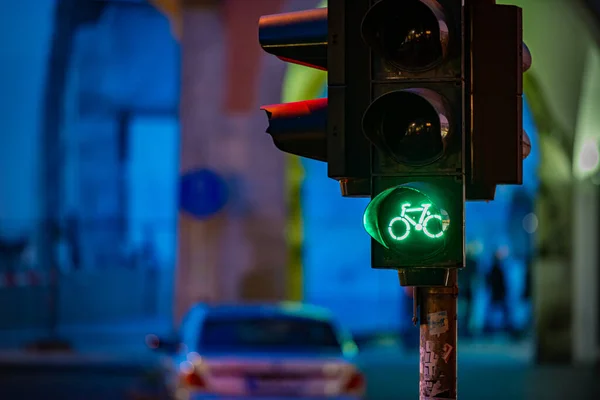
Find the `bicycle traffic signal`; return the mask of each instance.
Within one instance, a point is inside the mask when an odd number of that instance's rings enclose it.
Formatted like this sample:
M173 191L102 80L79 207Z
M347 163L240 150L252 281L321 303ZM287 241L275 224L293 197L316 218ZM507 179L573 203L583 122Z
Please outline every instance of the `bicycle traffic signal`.
M369 0L329 0L328 8L261 17L258 37L263 49L285 61L328 71L328 98L263 107L270 121L268 131L276 146L284 152L328 162L328 176L340 182L343 196L372 197L364 215L364 227L372 238L372 268L399 269L402 286L433 286L446 284L449 269L464 267L464 205L466 200L492 200L496 184L520 184L522 160L521 85L522 71L521 9L513 6L495 5L493 0L456 0L381 0L373 3Z
M372 157L372 200L364 214L364 227L374 240L372 246L372 267L399 269L402 285L444 285L448 268L458 268L463 266L465 164L463 158L463 95L465 76L462 66L462 3L456 0L425 1L415 0L401 1L383 0L374 4L367 12L362 23L362 37L372 50L371 67L372 101L364 115L362 123L364 133L374 146Z
M363 39L372 50L371 67L372 100L363 117L362 126L365 134L374 146L372 157L371 202L364 213L364 226L372 238L372 267L399 269L401 284L409 286L432 286L445 284L449 268L464 267L464 205L466 200L493 199L495 184L520 184L522 159L521 148L521 12L517 7L470 1L463 7L461 0L380 0L367 11L361 27Z

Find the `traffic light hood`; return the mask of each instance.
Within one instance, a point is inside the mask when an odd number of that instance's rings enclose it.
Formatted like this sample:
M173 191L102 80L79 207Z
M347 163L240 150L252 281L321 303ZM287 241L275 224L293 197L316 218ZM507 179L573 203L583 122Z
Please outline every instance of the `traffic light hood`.
M449 37L449 28L441 5L436 0L381 0L372 6L364 17L361 29L363 39L371 48L388 62L400 70L416 72L431 69L442 61L446 56Z
M270 134L276 147L281 150L288 153L321 161L327 161L327 141L326 137L327 119L327 98L280 104L262 106L261 110L265 111L269 120L269 125L266 132Z
M389 92L379 97L369 106L364 115L362 122L363 132L370 141L382 151L390 156L398 163L417 166L430 164L438 159L443 155L450 130L449 115L444 98L439 94L431 90L422 88L416 88Z
M327 8L319 8L310 10L262 16L259 21L259 41L262 48L267 52L276 56L282 60L323 70L327 70L327 49L328 31Z

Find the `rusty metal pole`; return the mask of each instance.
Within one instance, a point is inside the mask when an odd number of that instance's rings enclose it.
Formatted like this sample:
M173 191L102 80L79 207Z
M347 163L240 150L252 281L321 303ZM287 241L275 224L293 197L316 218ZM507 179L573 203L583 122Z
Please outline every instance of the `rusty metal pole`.
M458 269L452 269L449 273L448 286L440 287L426 287L414 288L418 291L416 297L419 305L420 337L420 361L419 400L457 399L457 306L458 292L457 279Z

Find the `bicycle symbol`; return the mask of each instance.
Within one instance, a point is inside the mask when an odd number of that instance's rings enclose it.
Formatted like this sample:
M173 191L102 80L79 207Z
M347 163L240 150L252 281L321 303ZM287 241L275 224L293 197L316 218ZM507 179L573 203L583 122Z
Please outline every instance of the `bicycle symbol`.
M409 235L411 231L411 226L413 226L416 231L421 231L428 237L433 239L438 238L444 235L445 226L441 215L431 213L430 210L431 204L422 204L421 207L411 207L411 203L404 203L401 207L401 212L400 216L393 218L388 225L388 231L392 239L399 241L405 240ZM433 233L428 230L428 223L432 220L437 220L442 224L442 228L439 233ZM397 223L403 223L405 226L405 232L400 235L394 234L394 225ZM421 213L417 221L408 214L415 214Z

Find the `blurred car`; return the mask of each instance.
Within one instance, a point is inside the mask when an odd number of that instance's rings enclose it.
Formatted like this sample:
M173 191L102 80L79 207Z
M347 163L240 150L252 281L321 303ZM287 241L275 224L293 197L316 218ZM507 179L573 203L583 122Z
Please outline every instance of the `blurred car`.
M166 338L151 337L147 344L152 348L169 352L173 365L172 387L177 400L225 399L319 399L355 400L363 397L366 381L354 362L358 349L349 333L340 327L327 310L300 304L282 303L255 305L214 305L198 304L192 307L183 320L178 337Z

